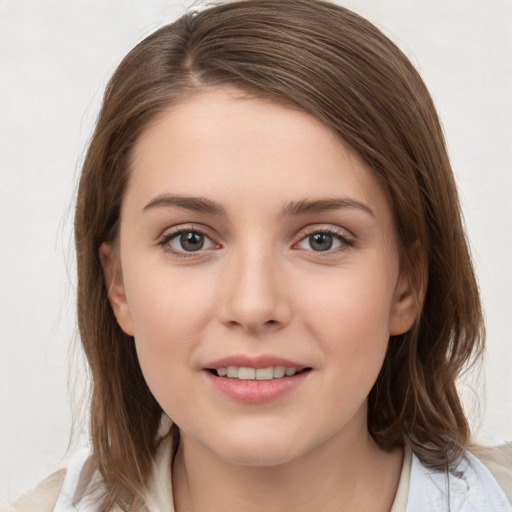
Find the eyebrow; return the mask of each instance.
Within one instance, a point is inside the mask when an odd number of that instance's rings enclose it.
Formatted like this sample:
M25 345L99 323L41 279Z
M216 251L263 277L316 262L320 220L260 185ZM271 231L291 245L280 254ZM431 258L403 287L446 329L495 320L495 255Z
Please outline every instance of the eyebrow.
M370 207L363 203L353 199L347 198L328 198L330 199L312 200L303 200L288 203L281 211L281 216L289 217L337 210L349 208L355 208L375 217L373 212ZM226 208L220 204L211 200L201 197L194 197L168 194L164 194L156 197L152 200L143 208L143 212L160 207L176 207L196 212L209 214L217 216L226 216L227 212Z
M176 195L164 194L156 197L152 200L143 208L143 212L159 207L177 207L188 210L219 216L227 216L227 211L223 206L215 202L205 198L199 197L192 197Z
M347 198L331 198L333 199L311 200L304 200L296 202L290 202L283 208L282 213L283 216L297 216L312 213L316 213L336 210L350 208L356 208L374 217L376 217L370 207L363 203L353 199Z

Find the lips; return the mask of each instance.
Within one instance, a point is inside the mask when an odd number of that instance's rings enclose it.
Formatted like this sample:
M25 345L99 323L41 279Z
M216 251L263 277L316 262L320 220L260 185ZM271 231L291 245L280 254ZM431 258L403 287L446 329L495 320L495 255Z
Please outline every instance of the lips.
M299 371L309 367L308 366L299 362L271 355L250 356L240 355L235 355L212 361L205 365L205 369L209 369L226 368L230 366L235 367L245 367L258 369L272 367L282 366L286 368L294 368Z
M229 366L208 370L213 374L220 377L225 377L230 379L249 380L270 380L290 377L307 369L302 370L292 367L280 366L261 368Z
M213 361L204 368L204 373L210 384L218 391L232 399L248 403L259 403L273 400L294 389L303 381L313 368L298 362L272 356L251 357L239 355Z

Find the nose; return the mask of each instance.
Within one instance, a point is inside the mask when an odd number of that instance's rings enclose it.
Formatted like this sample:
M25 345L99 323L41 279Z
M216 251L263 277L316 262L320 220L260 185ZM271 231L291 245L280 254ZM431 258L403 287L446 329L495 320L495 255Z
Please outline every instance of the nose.
M254 334L259 334L280 329L289 323L291 315L291 310L283 275L276 258L270 251L247 250L238 254L234 254L226 266L222 287L221 302L219 306L219 313L221 321L226 325L245 330Z

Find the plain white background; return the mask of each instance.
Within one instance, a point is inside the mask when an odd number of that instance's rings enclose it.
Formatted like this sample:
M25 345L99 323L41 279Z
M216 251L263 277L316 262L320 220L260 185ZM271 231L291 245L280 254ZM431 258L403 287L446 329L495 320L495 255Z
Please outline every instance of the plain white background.
M75 411L85 396L86 376L77 346L74 313L75 278L72 239L72 209L78 169L99 108L104 84L124 54L144 36L183 13L193 2L166 0L4 0L0 2L0 468L0 505L5 505L59 465L66 453L71 427L70 391L75 397ZM422 74L433 95L445 129L449 149L459 186L487 317L488 345L483 374L474 376L461 386L478 439L490 443L512 440L512 340L512 55L512 0L348 0L341 3L371 19L407 53ZM85 426L85 414L77 415L77 427Z

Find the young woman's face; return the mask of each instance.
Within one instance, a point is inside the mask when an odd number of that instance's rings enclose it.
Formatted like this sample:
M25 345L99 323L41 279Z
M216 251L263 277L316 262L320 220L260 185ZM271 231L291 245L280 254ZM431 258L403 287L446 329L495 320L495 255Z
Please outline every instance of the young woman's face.
M392 214L384 192L361 159L312 116L269 100L251 98L233 89L216 89L200 93L170 109L145 131L133 153L131 175L122 206L119 247L120 271L116 271L117 251L104 245L101 253L112 305L123 331L134 336L140 364L151 391L166 412L181 429L183 439L223 459L244 464L269 465L291 460L332 442L350 444L367 432L367 397L383 363L390 335L407 331L417 314L408 277L401 274Z

